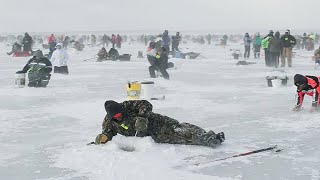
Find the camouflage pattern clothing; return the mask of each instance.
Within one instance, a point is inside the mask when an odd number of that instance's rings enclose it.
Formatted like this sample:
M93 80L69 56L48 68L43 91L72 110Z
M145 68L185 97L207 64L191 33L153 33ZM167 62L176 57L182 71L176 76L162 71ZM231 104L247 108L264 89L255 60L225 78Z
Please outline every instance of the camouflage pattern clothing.
M28 72L29 83L28 86L31 87L45 87L48 85L50 78L50 73L52 70L52 65L50 61L46 58L45 58L42 53L43 52L37 51L34 57L30 59L24 67L22 71L17 71L19 72L26 73Z
M150 136L158 143L182 144L191 145L200 145L212 147L215 147L221 144L224 140L224 134L222 133L216 134L212 131L207 132L203 129L197 126L187 123L180 123L175 119L152 112L152 104L145 100L134 100L130 101L126 101L119 103L123 109L123 118L120 122L111 118L107 115L104 120L102 126L102 134L106 135L109 141L114 136L118 134L118 133L127 136L135 136L136 132L135 122L138 117L142 117L148 119L148 126L146 131L137 133L138 137Z

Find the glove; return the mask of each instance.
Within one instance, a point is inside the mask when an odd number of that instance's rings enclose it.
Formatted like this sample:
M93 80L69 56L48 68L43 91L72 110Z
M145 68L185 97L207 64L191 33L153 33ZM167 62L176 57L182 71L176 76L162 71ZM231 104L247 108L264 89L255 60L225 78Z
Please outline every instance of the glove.
M148 119L146 118L140 117L136 117L135 120L135 125L136 131L138 131L143 132L147 130L148 126Z
M105 144L108 140L109 139L107 135L103 134L99 134L99 136L98 134L95 140L95 143L96 145L101 144Z
M296 111L301 111L302 109L303 108L299 105L297 105L291 110Z

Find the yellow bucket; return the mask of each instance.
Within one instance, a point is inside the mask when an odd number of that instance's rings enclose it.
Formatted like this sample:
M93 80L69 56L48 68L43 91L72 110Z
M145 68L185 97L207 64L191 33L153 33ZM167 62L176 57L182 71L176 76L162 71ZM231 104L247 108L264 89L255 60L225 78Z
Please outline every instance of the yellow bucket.
M141 85L141 83L137 82L128 82L126 86L127 94L127 99L130 100L136 100L140 99Z

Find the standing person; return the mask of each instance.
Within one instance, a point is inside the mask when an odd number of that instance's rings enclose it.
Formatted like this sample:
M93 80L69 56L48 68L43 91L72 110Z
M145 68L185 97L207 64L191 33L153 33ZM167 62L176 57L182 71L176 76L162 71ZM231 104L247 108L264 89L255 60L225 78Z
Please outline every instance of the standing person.
M269 43L268 50L270 53L270 66L278 68L279 64L279 57L282 51L283 45L282 40L280 38L280 34L277 30L274 37L270 39Z
M66 49L67 49L68 45L70 41L70 40L69 36L65 36L64 40L63 41L63 48Z
M116 37L113 33L111 39L112 44L112 48L115 48L116 41Z
M305 49L307 42L308 37L306 33L303 33L302 38L302 49Z
M54 73L67 74L69 74L68 68L67 64L69 60L69 56L66 50L64 49L63 48L61 43L58 43L55 48L57 49L53 52L53 53L50 60L52 63L54 67Z
M269 67L271 66L270 63L270 53L268 49L270 39L273 38L273 32L274 34L273 30L270 30L268 35L266 37L265 36L261 42L261 44L265 52L265 65Z
M175 36L172 36L172 51L179 51L179 48L178 47L181 40L181 37L179 32L177 32Z
M290 31L288 29L284 32L286 33L281 37L281 39L283 43L283 47L281 59L281 67L285 67L286 62L285 61L287 57L287 59L288 67L292 67L292 50L296 43L296 40L294 36L290 35Z
M29 81L28 86L31 87L45 87L48 85L50 78L52 69L52 65L50 61L45 57L43 55L42 51L39 50L35 52L33 58L30 59L24 67L23 70L16 72L19 73L28 73L28 77Z
M117 48L121 48L122 41L122 37L118 34L117 33L116 40L116 44Z
M96 40L97 40L96 36L92 34L91 37L91 44L92 46L96 46Z
M148 44L148 36L146 35L145 36L144 34L143 39L146 47Z
M256 33L255 37L254 35L254 40L253 44L254 48L254 58L260 58L261 40L262 42L262 40L259 33Z
M296 74L294 77L294 83L297 88L298 97L296 106L293 109L293 111L298 111L302 110L302 106L305 94L313 97L312 106L312 110L310 111L319 110L320 101L320 95L319 97L320 92L320 88L319 84L320 80L320 77L305 75L307 76L304 76L300 74Z
M28 52L28 53L32 54L32 47L33 41L31 36L27 33L25 33L25 36L24 36L22 41L23 49L24 52Z
M52 42L55 42L56 44L57 41L54 35L55 34L51 34L48 38L48 42L49 46Z
M206 36L207 42L208 40L208 45L212 45L211 44L212 37L211 34L209 34Z
M250 49L251 39L248 33L246 33L243 40L244 42L245 51L244 54L244 58L249 58L250 56Z
M102 38L102 44L104 48L105 46L108 47L109 39L109 38L105 33Z
M156 58L154 65L151 65L149 68L150 77L152 78L156 78L155 70L159 70L165 79L169 79L169 75L166 69L168 68L168 56L166 52L166 48L164 47L162 47L158 49L157 53L155 58Z
M151 136L153 140L157 143L181 144L188 145L197 145L210 147L214 148L222 144L225 140L225 136L223 132L217 134L212 131L206 131L200 127L189 123L181 123L173 118L152 112L153 106L147 100L139 100L125 101L120 103L110 100L105 102L104 106L107 113L102 124L102 133L98 135L92 144L104 144L112 140L112 138L118 134L121 134L125 136L135 136L142 137Z
M170 46L169 48L170 44L170 38L168 34L168 30L166 30L163 32L162 39L162 47L164 47L165 48L167 53L171 52L170 51Z

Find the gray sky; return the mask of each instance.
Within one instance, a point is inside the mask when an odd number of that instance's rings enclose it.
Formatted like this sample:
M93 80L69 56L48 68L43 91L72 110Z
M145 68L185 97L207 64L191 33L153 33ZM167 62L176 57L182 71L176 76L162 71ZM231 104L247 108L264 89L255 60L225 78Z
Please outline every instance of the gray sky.
M0 0L0 32L53 32L76 31L133 30L161 30L165 29L174 30L251 30L262 30L266 29L283 30L288 28L292 30L297 29L304 30L320 30L320 23L316 20L319 10L320 4L320 0Z

